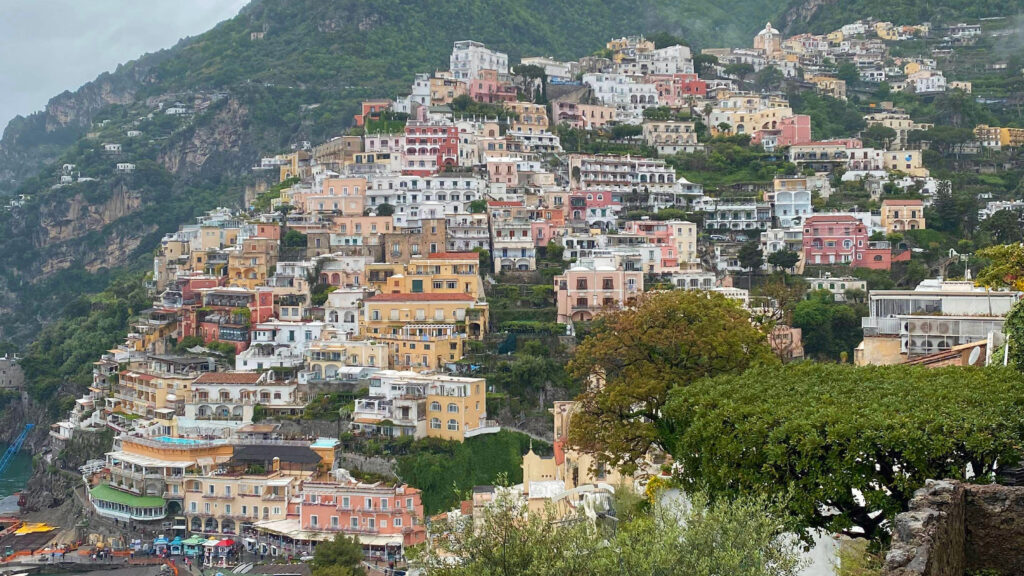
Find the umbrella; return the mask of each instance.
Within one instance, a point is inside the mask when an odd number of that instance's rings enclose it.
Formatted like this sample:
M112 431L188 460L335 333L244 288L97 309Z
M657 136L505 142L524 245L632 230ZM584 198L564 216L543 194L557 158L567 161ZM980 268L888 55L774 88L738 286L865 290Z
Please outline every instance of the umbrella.
M219 547L229 547L234 545L234 540L229 539L225 539L220 541L216 544Z

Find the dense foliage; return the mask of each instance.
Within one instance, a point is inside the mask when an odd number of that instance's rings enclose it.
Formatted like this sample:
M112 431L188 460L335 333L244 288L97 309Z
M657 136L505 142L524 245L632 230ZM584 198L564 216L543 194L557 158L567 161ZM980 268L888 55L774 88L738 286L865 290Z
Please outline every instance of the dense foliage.
M312 567L313 576L360 576L366 573L362 567L363 551L357 537L351 537L339 531L332 541L318 543L316 547Z
M583 515L563 517L553 508L527 511L525 503L500 489L495 501L484 510L479 522L462 519L440 521L434 528L438 536L433 547L414 563L427 569L429 574L443 576L563 576L569 574L585 574L591 576L677 574L692 576L789 576L797 574L799 555L795 547L779 536L784 529L764 499L740 498L733 502L708 503L699 493L692 499L692 506L676 501L647 506L637 511L616 509L619 519L600 519L595 523Z
M580 397L570 433L570 442L598 459L631 472L652 446L666 447L675 440L673 429L660 415L672 389L684 389L697 379L728 373L740 373L750 367L775 361L763 331L750 322L749 314L735 302L715 293L672 291L646 295L636 307L604 314L594 324L593 333L579 345L570 364L571 375L588 387Z
M31 398L46 403L55 415L90 382L92 363L108 350L124 340L131 315L149 306L142 275L129 275L116 278L105 291L95 295L78 297L65 308L63 318L43 330L29 348L21 364L26 376L27 390Z
M473 486L490 483L501 473L512 483L522 482L522 457L531 447L541 454L550 447L538 443L534 443L525 435L504 430L494 434L489 434L467 439L464 443L429 438L417 441L407 448L408 453L397 457L398 466L397 471L401 480L421 490L425 513L431 515L453 508Z
M1019 461L1024 432L1018 406L1024 399L1024 387L1016 370L1001 368L928 368L912 366L859 367L799 362L781 367L761 366L741 375L731 374L696 382L672 392L664 414L675 434L669 450L680 465L679 477L686 489L706 489L711 497L728 499L741 495L773 493L788 488L788 509L803 526L854 533L861 530L870 538L881 538L884 523L903 510L914 491L930 478L968 478L968 465L978 481L989 482L997 464Z

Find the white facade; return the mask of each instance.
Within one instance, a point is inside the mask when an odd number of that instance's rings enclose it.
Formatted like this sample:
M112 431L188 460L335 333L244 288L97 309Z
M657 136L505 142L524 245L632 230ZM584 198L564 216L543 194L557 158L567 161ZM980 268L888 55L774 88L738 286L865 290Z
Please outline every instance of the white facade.
M461 80L475 80L481 70L495 70L500 74L508 74L508 54L487 49L483 43L467 40L455 42L450 58L450 70L455 78Z
M643 120L643 110L657 106L659 102L659 94L654 83L636 83L631 77L624 74L591 73L583 75L583 82L591 87L595 97L602 103L609 106L615 106L620 120L627 123L638 124Z
M324 322L289 322L272 320L256 325L251 332L251 343L249 348L237 355L235 368L240 371L253 370L261 371L269 368L280 367L294 368L302 366L307 348L314 342L320 339L324 326Z
M483 199L487 186L487 181L472 175L437 175L425 177L408 175L387 174L378 176L371 176L366 189L366 204L369 208L386 203L395 207L393 218L395 227L405 227L409 225L409 221L427 217L428 211L422 210L426 203L430 203L434 211L434 217L440 218L469 212L469 205L472 201Z

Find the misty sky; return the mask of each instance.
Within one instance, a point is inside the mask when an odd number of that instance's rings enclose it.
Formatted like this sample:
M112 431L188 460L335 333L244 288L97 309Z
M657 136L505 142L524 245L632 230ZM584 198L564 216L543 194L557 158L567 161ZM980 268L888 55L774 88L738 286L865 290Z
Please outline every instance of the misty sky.
M218 22L235 15L248 0L0 0L0 134L11 118L18 114L26 115L43 108L49 98L65 90L73 90L105 71L112 70L120 63L132 60L145 53L172 46L181 38L204 32Z

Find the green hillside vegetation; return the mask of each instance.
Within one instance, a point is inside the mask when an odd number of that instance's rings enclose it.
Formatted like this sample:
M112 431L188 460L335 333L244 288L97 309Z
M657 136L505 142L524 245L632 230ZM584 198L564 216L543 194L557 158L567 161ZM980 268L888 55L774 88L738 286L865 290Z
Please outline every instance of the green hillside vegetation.
M503 474L512 485L522 482L522 456L532 447L539 455L550 454L550 446L532 440L524 434L503 430L497 433L470 438L463 443L444 441L429 438L414 442L409 448L409 453L398 457L398 475L402 481L420 489L426 514L430 515L457 507L458 503L473 486L492 484L495 478Z

